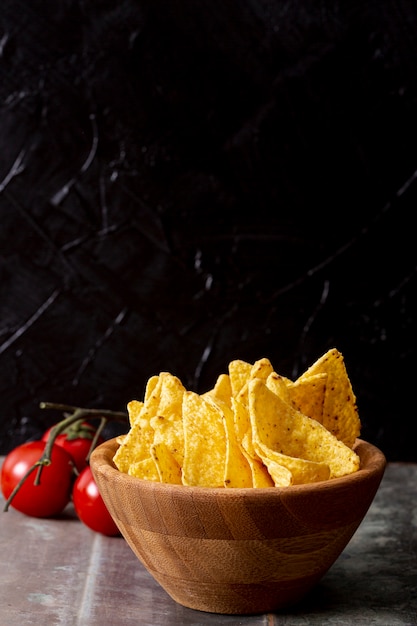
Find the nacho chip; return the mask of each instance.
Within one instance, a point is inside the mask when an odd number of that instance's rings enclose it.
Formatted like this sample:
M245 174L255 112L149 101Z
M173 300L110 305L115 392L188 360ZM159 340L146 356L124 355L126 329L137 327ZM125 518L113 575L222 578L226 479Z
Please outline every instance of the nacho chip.
M113 460L117 468L121 471L128 472L130 464L150 459L150 446L154 443L155 433L155 424L151 420L156 416L161 415L166 420L172 422L182 419L182 397L185 390L180 380L176 377L166 372L162 372L158 377L153 377L147 388L143 405L140 407L136 401L127 405L129 410L138 412L134 417L132 426L114 456ZM171 444L178 449L178 454L183 454L183 443L179 442ZM175 426L170 430L175 431Z
M251 456L242 448L242 453L245 457L251 470L252 478L252 483L254 488L269 488L275 486L274 482L267 468L259 457L255 458Z
M267 387L286 402L291 403L291 398L290 393L288 387L293 382L280 375L273 371L266 379L266 383Z
M361 426L356 403L356 397L353 391L347 372L342 354L336 349L330 349L300 376L302 380L316 374L327 373L327 379L326 390L324 400L322 425L351 449L360 433Z
M256 361L253 365L250 371L249 380L254 380L252 379L258 378L262 380L266 380L270 374L272 374L274 370L270 360L266 358L263 358Z
M232 389L229 375L222 373L224 374L220 374L217 380L213 389L203 394L203 397L210 396L217 398L228 405L230 409L231 407Z
M232 405L234 420L234 424L237 441L240 446L252 459L259 460L259 457L254 449L253 444L252 427L249 414L249 410L247 406L241 403L238 399L232 398Z
M181 420L182 410L182 400L185 389L179 378L167 372L162 372L159 377L160 379L160 395L155 415L161 415L168 420L172 421Z
M268 358L263 358L256 361L250 368L250 370L245 370L248 375L241 388L237 393L233 393L233 397L237 398L239 402L245 406L249 405L248 404L248 382L257 378L263 380L267 379L269 375L273 373L273 367ZM243 373L240 377L243 378Z
M154 434L154 430L150 423L151 418L155 415L160 399L160 394L162 383L162 379L159 375L156 381L153 379L152 388L141 407L134 401L128 404L128 411L132 411L132 424L130 429L114 456L113 460L117 468L121 471L128 473L130 465L150 458L150 447L153 442Z
M128 416L130 425L131 427L134 423L139 417L144 404L143 402L136 400L131 400L127 405Z
M272 449L267 446L260 440L255 440L254 445L255 449L265 465L269 468L269 463L274 462L286 468L291 474L291 484L300 484L317 482L330 479L330 468L327 463L310 461L302 458L297 458L283 454ZM281 483L275 485L278 486L286 486Z
M227 403L212 395L208 394L206 399L215 405L222 414L226 437L226 454L225 463L224 486L229 488L236 487L244 488L253 486L252 471L250 466L242 451L237 438L234 423L234 413Z
M270 390L263 381L256 379L249 383L249 414L255 439L273 450L289 456L327 464L330 469L330 478L346 475L355 471L359 468L359 457L348 447L317 421L304 415L285 402Z
M156 467L160 482L175 484L182 484L182 474L180 465L177 461L167 445L163 441L153 444L150 449L151 457L153 460Z
M151 418L150 423L154 431L153 444L156 445L162 443L168 448L169 452L174 458L181 468L184 460L184 432L182 418L182 413L180 413L177 419L168 419L160 415Z
M153 459L150 457L140 461L131 463L127 472L131 476L145 480L159 482L159 474L157 468Z
M148 402L159 380L159 375L155 375L151 377L150 377L147 382L144 395L144 403Z
M248 380L251 372L252 366L251 364L242 360L234 360L229 363L228 367L230 383L231 384L232 396L236 398Z
M113 458L113 462L119 470L124 472L129 473L129 468L131 464L140 462L150 457L150 446L153 442L154 434L154 430L149 423L153 413L148 414L143 407L139 415L129 431L123 439Z
M234 413L235 428L239 444L247 454L253 459L259 461L260 458L253 445L253 436L248 404L248 382L256 378L263 380L271 380L271 384L276 390L276 385L282 384L282 391L286 393L286 385L283 378L274 373L273 368L268 359L261 359L254 364L250 369L246 368L246 372L249 376L236 396L232 398L232 406ZM278 382L277 378L281 379Z
M217 407L194 392L186 391L183 397L183 404L182 408L184 432L184 446L183 485L195 485L211 487L224 487L226 449L226 436L222 413Z
M273 481L275 487L287 487L293 484L293 477L291 471L287 468L281 464L270 458L266 456L261 456L262 461L264 465L267 469Z
M297 410L323 424L323 416L325 396L328 376L326 372L316 374L307 376L298 379L294 382L289 382L287 385L288 400Z
M150 420L150 424L154 431L154 437L153 442L156 444L163 442L168 446L170 452L181 467L184 457L184 434L182 418L182 402L185 389L182 383L177 377L165 372L160 375L160 396L155 416Z

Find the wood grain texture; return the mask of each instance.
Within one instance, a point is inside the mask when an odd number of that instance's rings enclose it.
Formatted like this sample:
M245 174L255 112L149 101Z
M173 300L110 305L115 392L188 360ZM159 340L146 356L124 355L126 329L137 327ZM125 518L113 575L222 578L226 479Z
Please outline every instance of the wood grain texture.
M72 504L59 518L51 519L30 518L13 509L0 516L0 543L2 559L0 570L0 601L2 626L32 626L36 624L75 626L235 626L359 626L409 626L417 623L417 598L413 581L417 579L416 543L417 529L415 506L417 495L417 464L388 464L380 487L364 520L340 557L323 578L302 601L293 606L275 613L235 616L198 612L180 605L173 600L145 569L122 537L106 537L93 532L76 520ZM5 501L0 493L1 508Z
M338 557L360 525L377 491L385 469L385 456L368 442L357 440L356 449L361 459L361 470L349 476L311 485L301 485L280 489L213 489L172 485L140 480L119 472L111 462L118 443L115 439L100 445L92 455L91 466L105 502L128 543L141 562L173 599L187 607L217 613L243 614L273 611L299 601L323 576Z

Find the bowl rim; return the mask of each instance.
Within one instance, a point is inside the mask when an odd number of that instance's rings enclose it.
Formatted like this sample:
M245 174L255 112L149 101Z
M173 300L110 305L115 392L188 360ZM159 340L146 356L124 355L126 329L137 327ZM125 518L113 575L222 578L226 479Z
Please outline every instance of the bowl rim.
M251 487L212 487L166 483L155 481L151 481L132 476L117 469L113 462L112 458L118 447L117 436L102 443L93 450L89 461L93 470L106 474L108 478L117 477L134 485L143 485L145 488L163 492L169 491L173 492L206 495L216 495L216 497L249 496L256 494L260 497L275 494L280 497L284 494L304 494L322 488L337 490L376 477L382 478L387 462L384 453L375 445L360 438L356 439L353 448L362 461L368 461L364 467L360 466L355 472L343 476L315 482L279 487L274 486L257 488ZM112 451L111 458L108 454Z

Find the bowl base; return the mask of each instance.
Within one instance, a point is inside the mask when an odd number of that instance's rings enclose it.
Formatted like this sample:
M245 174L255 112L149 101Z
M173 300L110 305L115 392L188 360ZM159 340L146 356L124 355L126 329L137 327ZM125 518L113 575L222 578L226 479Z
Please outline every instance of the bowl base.
M278 583L267 583L256 585L235 584L227 585L216 583L202 583L194 584L193 582L176 580L174 585L172 579L165 580L164 576L155 572L150 572L173 600L179 604L188 608L209 613L243 615L273 612L297 604L319 581L320 577L309 577L304 580L290 581L285 581ZM175 593L168 591L167 587L171 590L175 588Z

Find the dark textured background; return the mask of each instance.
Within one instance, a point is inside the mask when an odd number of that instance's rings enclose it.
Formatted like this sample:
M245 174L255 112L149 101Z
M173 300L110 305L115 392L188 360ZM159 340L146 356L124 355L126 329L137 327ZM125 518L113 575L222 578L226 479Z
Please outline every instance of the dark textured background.
M409 0L366 2L241 0L237 1L77 0L1 0L0 15L0 453L41 432L56 417L38 408L40 400L121 410L131 398L141 397L148 376L167 369L195 391L206 391L231 358L253 360L267 355L279 373L294 378L332 345L342 351L357 396L364 437L382 447L389 460L417 461L415 391L416 252L414 218L417 195L417 6Z

